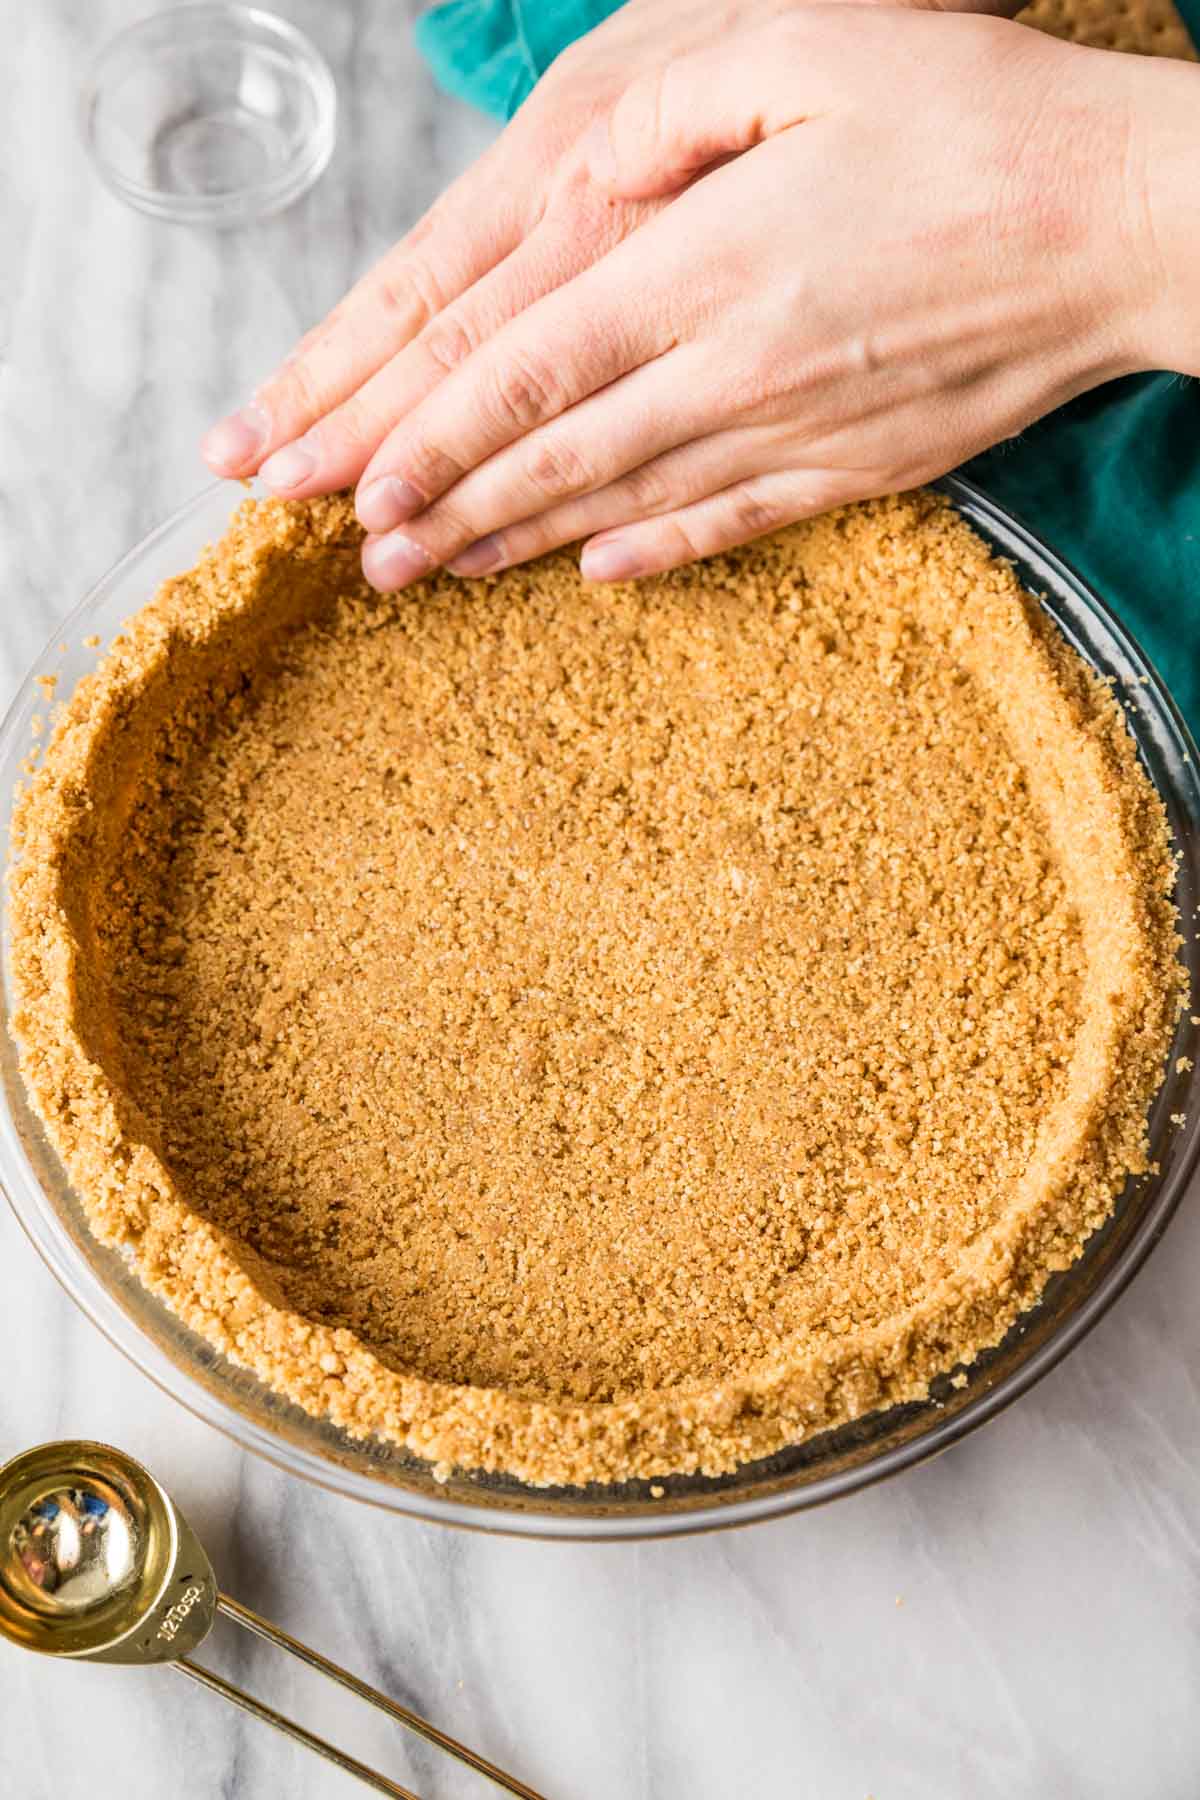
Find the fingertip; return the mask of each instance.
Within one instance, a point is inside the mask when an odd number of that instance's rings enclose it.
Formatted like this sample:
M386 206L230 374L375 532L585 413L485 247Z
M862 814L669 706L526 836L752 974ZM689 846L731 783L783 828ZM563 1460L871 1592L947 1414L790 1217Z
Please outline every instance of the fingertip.
M267 444L270 432L270 421L264 408L258 402L252 402L218 422L203 436L200 447L203 459L214 473L223 476L236 476L252 470Z
M476 577L498 571L507 561L502 539L498 533L492 533L475 541L451 559L447 565L452 573L466 577Z
M610 538L596 537L583 546L580 559L581 574L585 580L606 583L633 579L647 572L646 562L627 538L618 536Z
M361 560L364 574L368 582L381 593L394 592L429 572L435 567L435 559L421 546L397 531L384 536L370 537L364 543Z
M262 464L259 473L264 483L274 491L288 491L296 489L312 479L317 472L318 459L314 449L303 438L276 451Z
M376 534L386 533L414 517L426 504L426 500L410 482L396 476L383 476L361 484L355 496L356 517L366 531Z

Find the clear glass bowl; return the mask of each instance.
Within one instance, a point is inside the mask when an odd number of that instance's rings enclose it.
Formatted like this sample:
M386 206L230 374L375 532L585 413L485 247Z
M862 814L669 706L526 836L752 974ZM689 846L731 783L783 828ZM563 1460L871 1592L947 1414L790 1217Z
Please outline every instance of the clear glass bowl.
M359 1441L305 1413L220 1357L141 1286L121 1256L94 1241L76 1198L25 1099L9 1033L0 1044L0 1182L29 1238L69 1293L107 1337L165 1390L200 1417L297 1476L396 1512L461 1526L558 1538L636 1538L747 1523L832 1500L942 1451L1026 1391L1081 1339L1123 1290L1161 1236L1187 1185L1200 1151L1200 1031L1185 1008L1149 1124L1157 1173L1130 1180L1111 1217L1072 1268L1053 1278L1040 1305L1022 1318L1001 1345L968 1369L961 1390L942 1378L929 1401L883 1411L720 1478L683 1477L664 1479L660 1498L642 1481L586 1490L536 1489L504 1477L462 1474L441 1485L418 1459L378 1441ZM1192 981L1200 969L1200 791L1195 750L1175 707L1141 652L1115 618L1070 569L988 499L961 479L942 484L966 519L1006 557L1076 649L1117 687L1146 767L1165 803L1179 854L1177 897ZM32 740L32 716L46 705L31 676L54 672L64 693L96 660L80 640L95 633L107 642L163 579L192 565L205 545L221 533L242 491L219 483L192 501L124 558L63 623L0 727L0 827L6 840L13 793ZM8 1018L8 929L5 919L3 1001Z
M191 4L156 14L129 27L104 44L91 68L80 101L83 140L101 176L122 199L153 216L191 224L231 227L280 211L316 182L329 160L336 136L336 89L328 65L301 31L266 11L234 4Z

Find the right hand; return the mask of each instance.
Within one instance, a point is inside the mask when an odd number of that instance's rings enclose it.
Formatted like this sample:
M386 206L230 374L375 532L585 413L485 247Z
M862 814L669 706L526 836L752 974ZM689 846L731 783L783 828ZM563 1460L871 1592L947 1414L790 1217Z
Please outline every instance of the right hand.
M387 434L455 368L510 319L596 262L667 202L616 199L591 180L587 147L592 131L603 128L631 80L654 74L682 55L715 45L741 28L794 10L805 0L737 0L723 7L698 7L693 0L628 0L628 4L558 58L497 141L301 343L244 408L210 430L201 448L214 473L235 478L260 473L267 486L290 498L305 498L354 485ZM910 0L922 10L1012 11L1014 0ZM359 509L365 526L372 528L370 503Z

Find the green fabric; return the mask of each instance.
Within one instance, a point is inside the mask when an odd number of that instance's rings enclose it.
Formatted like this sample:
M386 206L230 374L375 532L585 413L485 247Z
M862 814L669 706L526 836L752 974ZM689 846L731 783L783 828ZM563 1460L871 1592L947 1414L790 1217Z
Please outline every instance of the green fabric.
M1083 576L1124 620L1166 683L1195 736L1200 740L1200 384L1161 373L1109 384L1045 418L1016 441L998 446L970 463L964 471L996 500L1020 517Z
M1124 619L1172 691L1194 734L1200 737L1200 384L1160 373L1111 384L1046 417L1022 436L975 459L964 471L1057 550ZM442 86L500 118L509 118L559 51L617 9L613 0L443 0L418 21L418 43ZM1200 45L1200 0L1177 0L1195 41Z
M511 117L559 52L617 10L622 0L441 0L417 20L416 41L442 88L503 121Z

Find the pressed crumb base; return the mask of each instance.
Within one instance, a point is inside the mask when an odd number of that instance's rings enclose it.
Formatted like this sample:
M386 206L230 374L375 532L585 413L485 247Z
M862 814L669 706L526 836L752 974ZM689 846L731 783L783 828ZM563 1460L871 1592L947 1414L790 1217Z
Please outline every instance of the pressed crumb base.
M1182 994L1165 819L1113 699L944 500L921 494L851 509L713 562L635 586L585 588L565 554L482 583L443 577L384 600L362 585L349 502L247 503L195 571L167 583L73 696L18 811L10 885L22 1071L100 1239L129 1248L142 1280L214 1345L312 1412L404 1444L439 1467L499 1469L539 1485L729 1469L880 1406L925 1395L931 1377L993 1344L1107 1215L1127 1173L1145 1168L1145 1124Z

